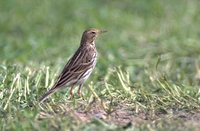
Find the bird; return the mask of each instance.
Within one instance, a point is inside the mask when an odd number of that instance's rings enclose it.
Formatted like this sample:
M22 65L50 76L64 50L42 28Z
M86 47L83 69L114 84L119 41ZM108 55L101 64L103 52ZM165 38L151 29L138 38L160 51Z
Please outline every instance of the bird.
M98 35L108 31L104 30L102 30L94 28L89 28L83 32L79 47L74 54L69 60L60 74L57 79L54 85L44 94L42 96L39 100L40 103L45 101L48 97L57 91L65 87L70 87L70 98L73 98L74 94L73 95L73 90L74 86L79 86L78 91L78 96L81 97L82 97L81 89L83 85L90 75L95 67L97 59L97 52L95 42Z

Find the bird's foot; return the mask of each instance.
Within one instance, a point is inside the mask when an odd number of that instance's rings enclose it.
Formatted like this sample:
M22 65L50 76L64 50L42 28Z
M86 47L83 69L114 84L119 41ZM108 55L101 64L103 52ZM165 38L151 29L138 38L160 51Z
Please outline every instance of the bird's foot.
M70 97L69 95L68 100L70 100L74 99L74 94L72 93L70 93Z
M79 99L80 97L82 100L86 100L85 99L82 94L83 93L78 92Z

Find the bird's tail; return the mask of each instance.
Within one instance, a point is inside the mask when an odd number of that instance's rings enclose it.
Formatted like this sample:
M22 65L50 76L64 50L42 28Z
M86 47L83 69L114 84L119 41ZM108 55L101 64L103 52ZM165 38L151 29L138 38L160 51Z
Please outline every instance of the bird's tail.
M55 92L57 88L52 88L44 94L39 100L39 104L40 103L44 102L47 98Z

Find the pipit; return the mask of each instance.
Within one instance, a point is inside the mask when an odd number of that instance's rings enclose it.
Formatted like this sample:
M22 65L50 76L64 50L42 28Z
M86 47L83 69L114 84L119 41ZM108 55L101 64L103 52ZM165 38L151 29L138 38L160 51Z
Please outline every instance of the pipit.
M75 53L67 63L64 68L63 70L57 79L57 80L51 89L44 94L40 99L39 101L42 102L46 100L50 95L54 93L60 89L64 87L71 87L70 90L70 97L72 98L74 94L73 95L73 90L74 86L79 85L78 92L79 97L82 97L81 89L84 83L88 78L93 70L96 64L97 55L97 51L95 45L95 41L98 35L106 31L93 28L90 29L87 29L87 30L83 32L79 48L77 50Z

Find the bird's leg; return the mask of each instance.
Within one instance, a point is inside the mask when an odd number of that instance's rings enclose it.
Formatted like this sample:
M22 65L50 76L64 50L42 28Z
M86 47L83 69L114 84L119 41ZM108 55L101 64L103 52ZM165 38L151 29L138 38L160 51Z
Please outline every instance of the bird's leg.
M74 97L73 90L73 85L70 89L70 95L69 99L72 99Z
M81 89L83 85L84 84L80 84L78 90L78 96L82 98L83 99L84 99L82 93L81 94Z

